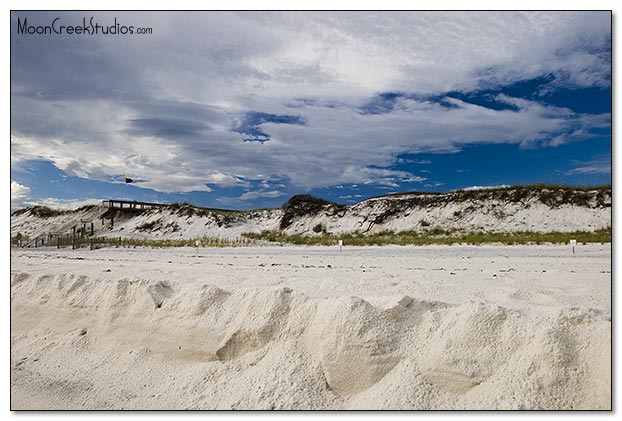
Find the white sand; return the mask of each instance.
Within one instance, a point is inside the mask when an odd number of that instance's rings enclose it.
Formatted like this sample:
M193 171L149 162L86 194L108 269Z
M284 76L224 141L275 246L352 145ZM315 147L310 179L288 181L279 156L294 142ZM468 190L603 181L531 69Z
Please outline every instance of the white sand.
M567 246L458 246L345 248L342 254L336 248L274 247L196 250L188 249L12 250L11 325L11 404L14 409L417 409L610 409L611 341L611 256L609 244L580 246L575 257Z

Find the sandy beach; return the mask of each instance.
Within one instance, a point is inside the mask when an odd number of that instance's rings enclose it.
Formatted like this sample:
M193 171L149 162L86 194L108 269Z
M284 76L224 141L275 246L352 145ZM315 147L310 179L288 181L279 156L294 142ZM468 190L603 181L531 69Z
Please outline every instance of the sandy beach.
M611 253L610 244L579 245L575 256L567 245L511 246L344 247L274 247L135 249L112 248L96 250L18 249L11 250L11 405L13 409L609 409L611 397Z
M10 410L15 411L260 411L575 411L613 412L612 320L615 160L613 143L614 89L615 10L608 6L587 10L427 10L336 10L320 9L212 10L10 10L10 182L10 366Z

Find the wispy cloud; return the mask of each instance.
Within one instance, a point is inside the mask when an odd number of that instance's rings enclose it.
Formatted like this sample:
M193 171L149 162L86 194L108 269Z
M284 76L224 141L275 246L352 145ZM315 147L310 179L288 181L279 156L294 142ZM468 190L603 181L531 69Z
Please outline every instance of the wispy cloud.
M238 198L241 200L250 200L255 199L260 197L269 198L273 198L282 196L286 193L279 191L273 190L271 191L250 191L243 194Z
M611 160L611 156L601 156L589 161L573 161L574 168L570 170L564 172L564 174L568 175L607 174L611 174L611 169L612 165Z
M474 185L476 186L472 186L466 187L460 190L471 191L480 190L497 189L510 187L510 185L507 185L504 184L500 185L480 186Z
M69 199L47 198L36 199L38 200L25 201L24 204L28 206L44 206L55 209L66 210L70 210L78 208L82 206L91 205L96 205L101 204L102 200L94 198L80 199Z

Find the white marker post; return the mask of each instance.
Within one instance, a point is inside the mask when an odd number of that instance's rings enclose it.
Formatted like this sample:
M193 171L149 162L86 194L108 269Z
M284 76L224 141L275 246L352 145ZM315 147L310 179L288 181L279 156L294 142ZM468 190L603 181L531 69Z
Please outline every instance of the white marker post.
M571 239L570 241L570 245L572 246L573 256L575 253L575 247L577 242L576 239Z
M196 239L195 244L197 251L197 255L199 250L199 245L200 243L198 239L197 241Z
M344 240L339 240L338 243L340 249L340 253L342 251L343 241Z

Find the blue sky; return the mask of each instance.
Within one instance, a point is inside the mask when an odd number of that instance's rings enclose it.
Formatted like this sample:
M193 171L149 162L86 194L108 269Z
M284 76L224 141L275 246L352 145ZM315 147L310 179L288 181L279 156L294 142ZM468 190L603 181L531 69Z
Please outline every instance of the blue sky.
M279 206L294 194L307 193L343 203L355 203L370 196L409 191L446 191L477 186L547 183L593 185L611 182L611 33L609 12L329 12L81 13L13 12L11 16L11 175L12 209L40 204L56 207L72 207L102 199L121 198L169 203L186 201L200 206L243 209ZM56 16L65 24L78 24L86 14L105 24L117 18L122 24L153 28L153 34L140 36L17 35L17 18L28 18L29 25L49 25ZM129 174L136 183L124 185L123 174Z

